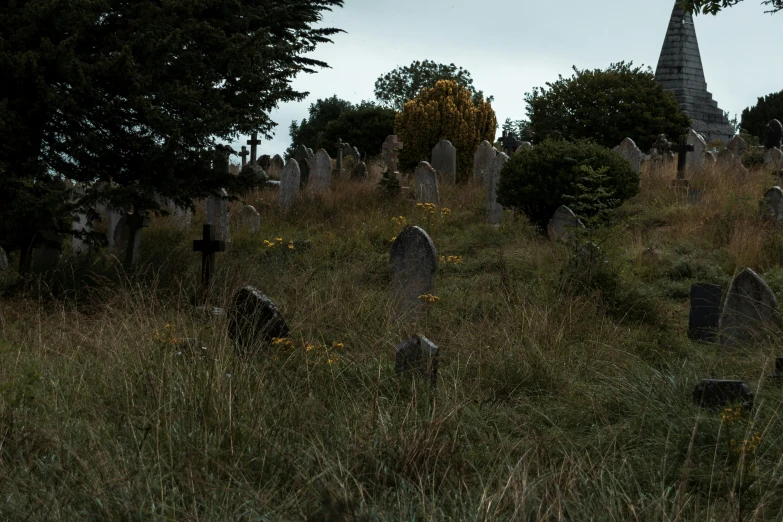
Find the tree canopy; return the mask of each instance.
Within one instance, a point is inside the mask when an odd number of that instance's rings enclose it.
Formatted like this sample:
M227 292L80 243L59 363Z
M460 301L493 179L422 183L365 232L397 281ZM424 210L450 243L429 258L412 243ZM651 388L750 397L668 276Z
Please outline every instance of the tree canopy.
M589 139L610 148L619 144L624 138L629 137L643 150L649 149L658 134L666 134L671 140L686 132L691 120L681 111L675 98L657 83L651 70L644 71L630 63L611 64L606 70L579 70L574 66L574 75L569 78L559 77L558 81L546 84L544 88L534 88L532 93L525 93L526 109L534 141L539 143L548 137L555 136L571 141Z
M343 0L290 0L272 3L262 0L216 3L179 0L126 2L118 0L30 1L7 2L0 10L0 162L4 185L0 197L0 238L6 248L17 247L39 228L51 226L51 218L40 204L34 209L19 206L36 201L56 177L92 184L92 188L78 203L83 207L105 197L115 208L157 209L156 194L187 206L196 198L241 185L238 179L212 170L209 164L215 142L256 131L267 138L275 125L268 113L281 102L303 99L308 93L294 90L289 81L298 74L329 65L305 55L340 29L311 27L320 20L322 11L343 6ZM96 181L103 181L112 188L99 196ZM33 220L20 223L22 213Z
M734 6L744 0L682 0L681 5L688 13L699 14L699 13L715 15L723 9L729 7ZM775 13L783 9L783 0L763 0L760 4L771 6L767 13Z
M414 61L410 66L399 67L377 79L375 85L375 96L383 104L390 107L399 112L406 102L418 96L423 88L433 88L439 80L453 80L461 87L468 89L473 99L473 103L477 105L485 98L483 92L474 88L472 77L468 71L453 64L446 65L427 60L422 61ZM483 101L492 102L494 97L490 96Z
M783 122L783 91L759 97L756 104L743 110L741 117L741 127L743 131L763 141L764 130L770 119L777 119Z

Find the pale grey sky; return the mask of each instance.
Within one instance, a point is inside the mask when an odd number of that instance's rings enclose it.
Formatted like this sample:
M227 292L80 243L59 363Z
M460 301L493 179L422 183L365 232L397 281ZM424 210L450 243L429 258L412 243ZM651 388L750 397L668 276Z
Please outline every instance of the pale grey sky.
M525 117L524 93L558 78L572 76L572 64L581 69L606 68L611 62L628 61L655 69L673 6L674 0L492 0L485 3L480 0L346 0L343 8L325 14L322 25L346 30L332 38L334 43L320 45L310 56L327 62L332 68L298 76L292 83L295 89L311 93L304 101L283 104L270 114L277 125L273 141L262 141L259 154L282 154L290 142L288 131L291 121L308 117L307 107L318 99L336 96L354 103L374 99L374 80L397 67L424 59L460 66L470 71L475 87L496 98L492 104L500 124L508 117L519 120ZM744 108L756 103L757 98L783 89L783 67L777 63L777 50L783 48L783 13L768 15L759 0L747 0L715 16L701 14L694 19L708 88L721 109L739 117ZM249 138L241 136L231 144L237 151Z

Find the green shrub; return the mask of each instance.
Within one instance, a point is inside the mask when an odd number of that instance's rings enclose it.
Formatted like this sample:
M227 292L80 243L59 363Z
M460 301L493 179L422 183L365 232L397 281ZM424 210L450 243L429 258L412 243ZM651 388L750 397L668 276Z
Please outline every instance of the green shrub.
M606 193L612 196L602 203L613 208L618 206L625 200L637 194L639 189L639 176L621 156L602 146L584 140L573 143L562 141L546 140L541 144L513 155L502 169L498 190L498 201L505 207L522 211L535 223L541 226L547 222L558 207L579 196L579 186L588 173L601 169L601 178L606 184ZM583 217L592 217L589 210Z

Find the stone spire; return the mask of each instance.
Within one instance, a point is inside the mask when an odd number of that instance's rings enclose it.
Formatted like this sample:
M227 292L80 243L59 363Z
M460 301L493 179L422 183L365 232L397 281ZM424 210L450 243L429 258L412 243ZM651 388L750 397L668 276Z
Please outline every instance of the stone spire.
M707 142L720 138L726 143L735 133L727 118L707 89L699 48L692 15L685 13L680 6L680 0L676 0L672 13L655 73L655 80L662 85L664 90L672 92L678 102L680 107L693 121L692 128L702 135Z

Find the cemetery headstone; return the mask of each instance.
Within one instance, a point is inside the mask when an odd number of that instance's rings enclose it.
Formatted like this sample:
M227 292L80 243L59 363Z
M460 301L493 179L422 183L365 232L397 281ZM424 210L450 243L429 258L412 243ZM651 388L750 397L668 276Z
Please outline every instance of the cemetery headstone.
M272 158L268 155L267 154L260 156L260 157L258 161L258 166L260 166L265 172L269 174L269 172L272 167Z
M495 148L486 140L483 140L474 154L473 171L473 185L487 185L497 152Z
M341 139L338 138L338 142L336 146L337 150L336 165L336 176L341 179L343 172L343 146L348 144L344 144Z
M279 195L279 205L283 212L288 212L293 206L296 200L300 185L301 172L297 160L290 157L282 171Z
M416 319L426 314L426 303L420 296L432 295L435 290L435 275L438 261L436 248L428 234L421 228L414 226L407 226L396 238L391 248L390 269L392 292L393 298L396 304L396 317L401 318Z
M398 164L396 150L403 150L403 143L400 142L397 135L388 135L382 145L382 154L388 170L393 174L396 175L399 181Z
M208 224L204 224L202 228L202 240L193 240L193 252L201 252L202 257L201 280L205 295L208 293L215 268L215 253L220 252L225 252L226 248L226 243L215 239L212 226Z
M698 383L694 388L692 392L692 397L694 404L702 408L715 410L737 403L746 411L750 411L753 406L753 394L747 384L743 381L733 380L705 379Z
M247 159L247 157L250 153L247 149L245 145L241 146L241 151L239 155L241 158L241 166L244 167L247 163L246 157Z
M137 262L140 249L142 229L150 226L150 217L144 214L130 213L126 213L120 220L115 231L115 250L117 254L123 261L125 267L130 268Z
M693 129L690 129L687 135L686 144L693 147L686 150L692 154L685 154L685 172L689 175L701 172L704 166L704 157L707 150L707 145L703 137Z
M685 180L686 169L688 153L695 151L694 145L688 143L689 137L682 137L679 144L676 146L672 147L672 150L677 153L677 181L681 181ZM687 187L687 183L682 184Z
M490 224L497 224L501 223L503 214L503 208L501 204L497 202L497 190L499 183L501 170L509 158L505 153L498 153L495 158L489 176L487 194L487 205L489 220Z
M33 244L33 248L31 258L31 270L35 273L42 273L55 268L61 256L63 240L62 236L58 233L52 230L48 230L36 235ZM20 270L24 273L27 270Z
M351 147L348 143L344 143L342 147L343 154L343 158L346 159L353 156L354 162L359 162L361 158L356 147Z
M769 121L764 130L765 148L770 149L775 148L780 149L783 145L783 126L780 121L776 119L773 119Z
M517 139L516 135L512 132L503 131L502 136L500 139L501 144L505 153L510 156L515 152L520 145L520 141Z
M722 291L720 285L706 284L692 284L690 292L690 306L688 335L689 339L699 342L711 343L717 341L717 336L721 307L721 301Z
M260 143L260 140L258 138L258 133L254 131L251 135L251 139L247 141L247 145L251 145L250 154L250 164L257 164L257 147Z
M617 146L612 150L620 155L629 162L636 173L640 173L641 167L642 152L631 138L626 138Z
M251 205L245 205L237 214L237 223L240 227L248 230L251 232L258 232L261 224L261 217L257 210Z
M783 223L783 191L778 185L765 192L764 196L760 204L760 212L763 216L767 217L777 224Z
M324 149L319 149L315 155L314 162L310 165L311 167L308 184L310 190L316 194L322 194L326 192L330 189L331 181L331 159L328 154Z
M438 347L430 339L416 334L396 345L395 368L397 375L406 375L428 380L433 388L436 384L438 368Z
M764 156L764 168L771 170L780 170L783 166L783 150L776 148L770 148L765 151Z
M733 278L723 303L719 326L721 345L725 348L732 348L750 345L756 341L766 337L768 327L774 324L778 314L778 305L775 295L763 279L749 268L745 268Z
M269 168L267 172L270 178L276 179L280 179L282 175L282 171L285 165L283 160L280 155L276 154L275 156L271 158Z
M352 170L351 177L352 180L362 181L367 179L368 175L368 171L365 163L360 161L356 164Z
M228 335L243 353L251 352L263 345L267 345L275 338L284 338L290 336L290 331L285 321L273 301L252 286L246 286L238 291L233 298L233 303L229 311Z
M120 220L125 213L119 210L115 209L108 209L108 226L107 237L110 248L115 248L114 238L115 239L116 228Z
M435 170L440 178L446 183L452 185L456 184L456 170L457 152L455 147L448 140L442 139L433 147L431 154L431 165Z
M6 253L4 249L0 246L0 272L4 272L8 270L9 266L8 258Z
M309 155L306 147L300 145L297 149L294 158L299 166L300 176L300 187L306 187L308 183L310 170Z
M225 241L227 244L230 240L230 232L229 207L227 199L228 195L225 189L221 189L219 196L209 196L206 201L205 207L206 211L206 223L212 225L214 234L216 240Z
M433 203L439 206L439 191L437 171L426 161L421 161L414 172L414 179L416 194L416 201L420 203Z
M731 151L735 157L739 158L742 153L744 153L747 148L745 140L739 135L735 135L726 145L726 149Z
M575 229L585 229L584 225L573 212L571 209L562 204L555 212L549 222L548 227L548 234L551 241L568 241L573 235Z
M711 151L705 151L704 156L704 163L707 164L712 164L716 163L717 159L717 151L713 151L709 150Z
M529 142L525 141L524 140L516 150L515 152L517 153L532 148L532 144Z

